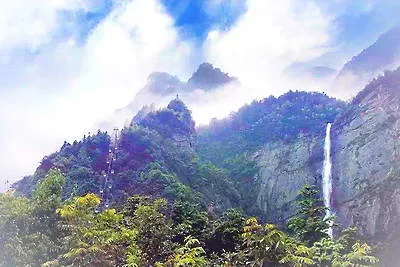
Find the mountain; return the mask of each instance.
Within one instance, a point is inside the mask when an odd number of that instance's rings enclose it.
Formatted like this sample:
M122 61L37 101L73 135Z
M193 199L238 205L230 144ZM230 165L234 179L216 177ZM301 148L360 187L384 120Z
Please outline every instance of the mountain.
M326 122L332 122L346 108L347 104L320 93L289 92L277 98L270 97L263 100L254 102L244 107L226 119L212 122L209 126L199 129L199 154L218 166L231 171L231 177L240 184L239 189L243 187L250 190L242 194L250 198L251 207L259 213L259 215L273 222L283 225L289 216L293 215L295 207L294 202L300 189L306 183L320 186L322 169L323 153L323 144ZM252 173L247 165L247 160L255 164L256 171Z
M225 85L226 84L234 82L238 82L237 78L229 76L229 74L222 72L219 68L215 68L212 64L208 63L202 63L189 79L186 84L186 88L190 90L200 89L201 90L212 90Z
M400 26L397 26L383 34L373 44L362 51L345 64L338 74L330 90L330 92L334 95L348 98L353 97L370 81L376 76L380 74L385 70L396 69L400 64Z
M106 182L103 177L109 161L110 147L115 146L110 135L101 132L70 144L65 142L58 152L44 158L34 174L13 185L18 194L29 195L44 180L49 170L56 168L65 174L67 182L61 193L65 199L91 192L100 194L109 206L118 206L134 194L144 195L152 198L163 197L174 203L181 201L195 203L215 216L233 207L239 207L248 215L256 215L264 220L285 227L288 219L296 214L299 197L298 192L307 183L321 190L324 156L324 144L326 124L332 122L332 147L333 211L337 218L336 234L346 227L358 227L358 236L376 245L384 266L397 266L400 237L400 106L400 69L388 72L371 82L349 104L320 93L300 92L289 92L277 98L271 97L246 105L225 119L212 121L209 125L196 128L189 109L177 96L165 108L157 110L153 107L145 107L119 135L113 165L112 179Z
M400 77L400 69L388 71L382 76L372 81L348 104L335 101L319 94L289 93L276 99L272 98L257 102L243 108L229 118L221 121L215 121L207 128L199 130L200 154L218 166L237 172L247 169L238 164L243 158L252 159L257 169L252 179L247 179L241 182L246 185L251 181L249 195L260 214L269 220L282 225L293 215L298 191L305 184L312 184L321 188L324 154L323 148L326 122L332 122L333 206L339 227L358 227L360 235L378 245L384 266L397 266L400 240Z
M211 93L219 90L226 86L239 87L240 83L237 78L232 77L228 74L223 72L209 63L202 63L186 82L181 81L178 77L165 72L156 72L149 75L146 85L137 93L135 97L127 106L117 110L108 118L98 124L99 129L112 129L116 126L128 125L134 115L145 105L152 105L157 108L167 105L169 100L173 98L178 94L181 98L186 99L186 103L189 105L196 103L201 103L202 97L207 97L207 94L200 93ZM193 97L193 91L196 91L196 97Z
M255 176L259 167L255 160L261 149L280 144L289 148L299 140L322 137L326 121L332 121L346 105L342 102L318 93L290 92L278 98L271 97L244 107L227 119L213 122L209 127L203 127L196 130L190 112L184 103L178 98L171 101L165 109L156 110L151 107L144 107L134 118L129 126L124 128L120 134L115 164L116 177L109 185L114 189L109 203L118 203L133 194L147 194L163 196L170 198L176 197L175 187L184 185L197 193L200 202L207 206L211 204L216 212L225 210L230 207L240 206L249 214L253 214L274 220L271 209L265 210L262 203L254 204L262 193L257 191L259 180ZM99 131L95 136L85 136L82 140L64 144L59 151L44 158L33 176L26 177L14 186L21 193L29 195L37 183L44 178L47 172L54 167L58 168L67 176L67 185L63 194L66 198L74 192L79 195L91 192L100 192L104 183L102 175L107 166L107 155L112 139L108 134ZM157 171L164 175L157 178L145 179L148 172ZM301 187L300 183L293 191L295 195Z
M58 168L66 176L66 185L62 193L65 199L73 195L82 195L92 192L101 195L109 205L116 205L125 201L130 196L137 194L170 199L187 199L194 203L199 203L204 206L212 205L216 212L221 212L227 208L239 205L240 197L226 173L212 164L202 162L194 149L194 144L196 136L195 125L190 112L182 101L177 98L171 101L166 108L149 112L141 117L137 117L130 127L125 127L118 135L118 142L115 155L110 159L113 143L112 137L105 132L99 132L94 135L86 136L80 141L76 141L71 144L65 142L59 151L43 158L41 163L34 174L26 177L12 186L21 194L30 195L38 183L43 180L51 168ZM112 159L113 179L106 182L104 176Z
M326 66L315 66L311 65L308 63L297 62L292 64L284 70L284 72L287 76L289 78L296 79L300 78L304 79L321 80L325 80L333 78L337 73L337 70L334 69Z

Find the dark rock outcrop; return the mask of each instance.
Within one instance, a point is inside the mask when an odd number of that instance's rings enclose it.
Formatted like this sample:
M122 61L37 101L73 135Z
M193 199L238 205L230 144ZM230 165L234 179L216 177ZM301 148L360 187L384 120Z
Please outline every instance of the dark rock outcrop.
M207 91L220 87L232 82L238 82L237 78L229 76L227 73L222 72L219 68L215 68L212 64L208 63L202 63L194 73L188 81L186 85L189 90L199 89Z

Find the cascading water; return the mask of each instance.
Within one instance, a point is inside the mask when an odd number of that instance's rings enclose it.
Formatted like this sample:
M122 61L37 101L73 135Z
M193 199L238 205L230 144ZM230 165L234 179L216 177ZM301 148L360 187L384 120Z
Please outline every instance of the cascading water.
M331 216L331 205L332 183L332 176L331 172L332 168L331 157L331 140L330 136L331 130L331 123L328 123L326 128L326 132L324 144L324 153L323 176L322 182L323 188L323 196L324 204L327 209L326 211L325 218L327 218ZM330 227L327 232L331 238L333 235L332 227Z

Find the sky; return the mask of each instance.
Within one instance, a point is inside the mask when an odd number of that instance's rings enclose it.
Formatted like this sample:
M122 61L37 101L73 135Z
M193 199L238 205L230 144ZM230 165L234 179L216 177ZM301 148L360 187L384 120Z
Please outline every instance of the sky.
M253 99L282 94L291 89L306 89L282 79L281 73L284 69L297 62L338 69L354 55L372 43L379 35L399 23L400 0L392 0L209 0L3 0L0 12L0 130L0 191L6 189L6 184L33 173L43 156L58 150L64 140L71 142L94 130L94 125L103 118L130 102L145 83L149 73L156 71L166 71L186 80L201 62L209 62L240 79L244 88L235 95L235 99L227 99L227 93L213 96L213 109L201 104L194 111L197 122L204 122L213 117L220 116ZM218 107L224 107L224 113L219 111ZM314 89L312 83L308 89Z

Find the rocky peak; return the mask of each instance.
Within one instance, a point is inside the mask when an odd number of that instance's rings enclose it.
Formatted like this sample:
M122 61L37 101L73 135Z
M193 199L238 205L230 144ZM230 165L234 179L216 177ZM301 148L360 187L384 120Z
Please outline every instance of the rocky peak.
M220 68L215 68L212 64L208 63L202 63L187 82L187 87L191 89L195 89L210 90L222 86L226 84L237 80L237 78L229 76L229 74L222 72Z

